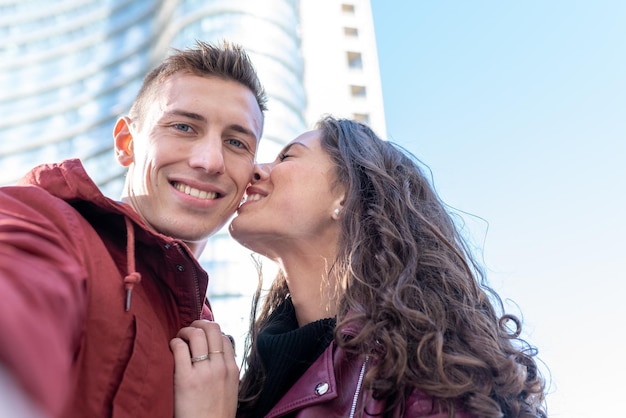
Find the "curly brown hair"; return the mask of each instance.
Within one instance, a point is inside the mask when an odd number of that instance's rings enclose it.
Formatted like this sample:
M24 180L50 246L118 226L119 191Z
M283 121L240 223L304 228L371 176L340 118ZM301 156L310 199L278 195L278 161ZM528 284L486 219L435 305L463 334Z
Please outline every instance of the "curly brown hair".
M382 140L368 127L355 121L325 117L316 126L322 131L321 144L336 165L337 181L346 188L337 258L331 268L336 281L339 304L335 334L336 343L352 353L371 356L372 361L363 384L374 391L374 397L387 399L386 417L399 405L403 407L406 393L417 387L442 403L452 418L459 407L479 417L545 417L545 382L536 363L537 350L520 338L521 322L513 315L505 314L501 298L486 283L483 273L449 213L413 156L393 143ZM243 408L252 406L260 388L263 371L254 348L254 338L265 324L270 313L282 302L289 291L281 274L270 288L263 307L251 329L247 372L243 379L240 392ZM343 338L340 330L350 323L356 323L361 331L353 338Z

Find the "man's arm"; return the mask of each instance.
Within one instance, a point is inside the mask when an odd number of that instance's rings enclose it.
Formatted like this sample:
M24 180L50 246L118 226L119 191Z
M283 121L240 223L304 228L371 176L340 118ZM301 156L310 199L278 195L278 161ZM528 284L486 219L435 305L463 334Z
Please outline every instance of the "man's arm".
M4 384L16 386L16 393L23 393L35 407L47 416L58 415L66 400L71 383L71 367L80 339L85 309L85 273L81 263L80 234L75 214L68 205L59 201L59 207L54 207L54 200L41 190L31 187L0 189L0 339L0 367L4 375Z
M10 374L0 364L0 417L27 418L45 418L46 416L32 404L30 397L22 390L20 385L16 383L12 375Z

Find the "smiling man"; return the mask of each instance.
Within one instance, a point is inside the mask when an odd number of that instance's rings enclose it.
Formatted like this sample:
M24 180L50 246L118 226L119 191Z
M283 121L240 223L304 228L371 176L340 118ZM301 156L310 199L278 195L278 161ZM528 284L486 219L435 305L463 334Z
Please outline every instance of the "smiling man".
M217 46L199 42L195 48L175 52L147 75L128 116L120 118L113 129L117 161L128 169L121 203L104 197L76 159L34 168L18 186L0 188L0 330L3 342L0 346L0 376L4 382L12 382L42 417L173 417L173 362L168 343L181 328L200 318L213 318L205 298L209 278L197 261L209 236L219 230L235 211L251 178L258 142L262 133L267 98L249 59L243 49L227 43Z
M251 177L258 140L261 134L263 117L255 96L249 88L239 82L216 76L205 76L184 72L177 72L153 88L146 106L134 106L129 117L119 119L114 131L118 162L129 167L122 201L130 204L154 230L185 240L193 251L197 251L209 235L220 229L237 208Z

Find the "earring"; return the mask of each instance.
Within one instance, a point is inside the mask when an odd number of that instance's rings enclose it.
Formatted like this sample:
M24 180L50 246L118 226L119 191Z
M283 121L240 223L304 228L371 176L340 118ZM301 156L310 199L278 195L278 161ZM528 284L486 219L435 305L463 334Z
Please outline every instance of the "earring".
M340 210L339 208L335 208L333 214L334 212L334 216L336 217L339 216Z

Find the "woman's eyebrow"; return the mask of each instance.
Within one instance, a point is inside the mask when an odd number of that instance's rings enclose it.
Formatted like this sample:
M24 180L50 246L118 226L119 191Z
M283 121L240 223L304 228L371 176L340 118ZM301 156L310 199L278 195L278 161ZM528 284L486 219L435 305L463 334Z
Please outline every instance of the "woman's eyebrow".
M308 149L308 148L304 143L298 142L294 142L290 144L289 144L283 148L284 149L280 152L283 154L287 152L288 152L289 149L295 145L299 145L303 147Z

